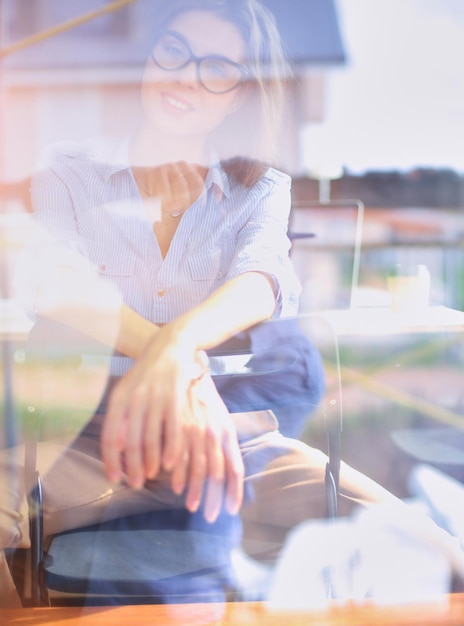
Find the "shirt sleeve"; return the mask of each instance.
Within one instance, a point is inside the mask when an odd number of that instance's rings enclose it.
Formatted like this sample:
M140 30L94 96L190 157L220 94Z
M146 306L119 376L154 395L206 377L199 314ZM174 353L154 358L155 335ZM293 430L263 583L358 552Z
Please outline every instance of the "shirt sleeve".
M59 144L47 148L34 171L31 182L31 197L35 221L47 232L52 236L56 244L78 253L84 257L88 255L84 239L79 234L72 195L72 187L83 183L77 179L70 164L73 160L73 148Z
M298 308L298 299L301 287L293 269L289 256L291 244L287 234L289 214L291 206L290 177L271 168L254 188L250 189L249 201L253 204L253 208L246 222L239 232L235 256L226 278L231 279L244 272L255 271L264 273L273 279L276 293L276 307L273 317L295 315Z
M122 300L116 288L101 278L92 263L88 260L85 242L78 232L71 193L66 182L65 156L59 158L56 153L49 150L45 153L32 177L31 194L33 209L33 235L21 252L15 276L15 291L29 315L33 317L54 307L87 305L103 311L114 312L120 308Z

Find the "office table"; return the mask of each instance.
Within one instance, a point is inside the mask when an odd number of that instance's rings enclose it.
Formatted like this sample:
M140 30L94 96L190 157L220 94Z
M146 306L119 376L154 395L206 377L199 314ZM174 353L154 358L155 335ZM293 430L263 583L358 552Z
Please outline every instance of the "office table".
M287 612L271 611L264 604L256 603L201 604L185 605L145 605L137 606L70 608L45 608L0 610L0 623L4 626L35 626L41 624L57 626L185 626L189 625L234 626L362 626L462 626L464 622L464 594L450 594L452 595L425 604L380 606L347 604L342 606L333 606L324 611Z
M0 340L4 341L7 340L13 342L23 342L26 338L33 324L31 320L26 315L21 305L15 299L0 299Z
M394 313L390 307L369 307L323 311L319 314L331 325L340 346L348 346L350 357L346 359L342 358L342 378L345 384L353 384L400 406L409 408L425 415L436 421L453 426L464 427L463 417L454 410L417 396L404 386L408 376L408 366L414 362L424 362L451 347L455 347L464 341L464 312L442 306L431 306L410 314ZM401 372L403 386L397 387L379 377L382 372L386 372L389 367Z
M320 315L329 322L338 336L379 336L399 334L447 332L464 331L464 312L443 306L429 306L429 307L408 313L394 313L390 307L355 307L347 309L321 311Z

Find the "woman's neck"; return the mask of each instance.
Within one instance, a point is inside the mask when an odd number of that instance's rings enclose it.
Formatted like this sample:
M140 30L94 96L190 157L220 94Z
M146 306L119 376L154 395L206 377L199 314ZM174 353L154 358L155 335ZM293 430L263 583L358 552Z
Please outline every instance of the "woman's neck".
M132 166L143 167L152 167L183 161L200 165L207 165L207 152L204 140L201 140L197 137L178 137L170 135L168 136L158 131L155 132L151 129L145 126L141 126L132 139L129 148L129 159Z

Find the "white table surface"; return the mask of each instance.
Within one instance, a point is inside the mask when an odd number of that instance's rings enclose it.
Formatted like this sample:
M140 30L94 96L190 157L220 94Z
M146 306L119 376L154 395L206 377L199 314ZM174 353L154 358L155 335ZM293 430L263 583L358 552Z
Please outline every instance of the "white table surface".
M26 337L33 324L31 320L26 314L22 306L17 300L11 299L0 299L0 336L3 338L20 339Z
M364 307L341 310L327 310L317 313L330 324L337 335L379 336L393 334L438 332L443 331L464 331L464 312L442 306L431 306L419 310L402 313L396 313L389 307Z

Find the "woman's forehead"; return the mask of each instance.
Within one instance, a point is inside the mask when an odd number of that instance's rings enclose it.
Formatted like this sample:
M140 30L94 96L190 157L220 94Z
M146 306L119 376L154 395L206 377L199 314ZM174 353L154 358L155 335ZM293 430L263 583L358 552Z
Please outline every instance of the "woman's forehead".
M237 26L210 11L202 11L198 10L182 13L173 19L168 28L183 35L188 42L194 54L198 56L219 55L227 57L238 62L243 61L245 54L245 42Z

